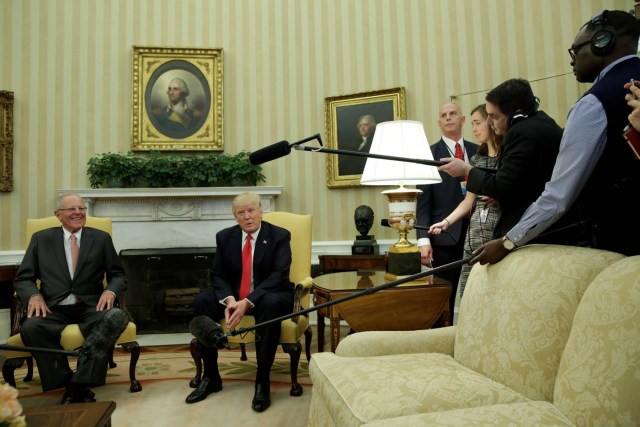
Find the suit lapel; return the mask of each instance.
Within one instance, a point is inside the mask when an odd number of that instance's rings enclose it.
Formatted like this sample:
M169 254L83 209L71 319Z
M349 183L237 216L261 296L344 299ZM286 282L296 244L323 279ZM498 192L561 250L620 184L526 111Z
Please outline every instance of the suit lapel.
M85 227L82 232L81 243L80 245L78 259L75 272L73 277L77 279L79 271L82 269L83 264L95 243L95 236L92 230Z
M57 227L54 232L54 233L50 235L52 240L50 243L50 247L53 249L53 253L56 261L62 271L64 271L68 279L71 281L68 262L66 257L64 245L64 235L62 227Z
M270 225L263 221L261 225L261 229L256 239L254 251L253 262L252 266L254 275L254 283L256 276L256 266L261 264L263 260L269 245L269 238L271 234L270 229Z

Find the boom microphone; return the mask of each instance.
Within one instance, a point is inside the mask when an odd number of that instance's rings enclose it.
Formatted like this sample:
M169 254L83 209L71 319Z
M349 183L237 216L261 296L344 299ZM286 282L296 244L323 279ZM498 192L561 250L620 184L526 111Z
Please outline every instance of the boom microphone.
M219 349L223 348L230 349L228 342L227 336L220 325L207 316L201 315L193 318L190 323L189 328L190 332L200 343L209 348L215 348Z
M385 227L389 227L393 228L392 224L397 223L398 223L402 220L394 219L382 219L381 221L381 225ZM431 227L420 226L420 225L413 224L411 227L415 229L427 230Z
M104 358L110 353L119 337L127 327L129 319L126 313L120 309L116 308L110 308L102 319L97 322L93 329L89 334L79 352L90 357L100 358Z
M317 139L322 147L321 134L317 134L289 144L288 141L284 140L260 149L254 152L249 155L249 160L252 165L259 165L288 155L291 151L291 147L293 147L312 140Z

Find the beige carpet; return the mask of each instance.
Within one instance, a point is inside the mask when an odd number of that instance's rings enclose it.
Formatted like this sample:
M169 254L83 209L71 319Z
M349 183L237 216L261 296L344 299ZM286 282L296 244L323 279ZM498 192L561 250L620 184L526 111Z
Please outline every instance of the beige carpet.
M129 355L119 351L114 357L119 366L109 371L106 386L92 388L98 401L115 401L117 406L111 420L114 426L137 426L142 425L165 426L213 426L222 425L306 426L311 395L311 386L308 375L308 364L303 354L298 373L298 380L305 390L301 397L289 397L290 383L288 354L278 352L272 371L271 407L260 415L249 408L254 390L255 366L255 355L252 348L248 348L248 362L240 361L240 351L221 351L219 358L220 371L223 378L223 390L196 404L187 405L183 400L193 390L189 386L189 380L195 375L195 367L186 346L158 346L143 348L136 370L136 376L144 389L137 393L130 393L128 377ZM33 382L25 383L21 381L26 372L26 367L15 371L20 403L25 407L57 404L61 399L63 390L42 393L36 370Z

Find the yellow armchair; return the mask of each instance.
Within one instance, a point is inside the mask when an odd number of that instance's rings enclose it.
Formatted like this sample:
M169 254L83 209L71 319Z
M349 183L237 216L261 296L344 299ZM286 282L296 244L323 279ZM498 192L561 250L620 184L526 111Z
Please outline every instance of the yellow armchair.
M141 384L135 379L135 368L140 354L140 350L136 335L136 325L130 321L128 325L115 344L121 346L126 352L131 353L130 367L129 371L131 392L137 392L142 390ZM10 350L2 353L6 359L3 365L2 372L4 381L16 387L14 370L21 367L26 359L28 370L23 382L31 382L33 375L33 360L30 353ZM84 345L84 339L77 324L70 324L63 330L60 343L65 350L73 350ZM26 230L26 241L28 246L32 236L36 232L48 228L61 226L59 219L54 216L36 219L27 219ZM24 313L24 308L18 303L13 324L12 336L8 339L6 344L14 346L24 346L20 333L20 319ZM112 234L112 220L109 218L87 217L85 225ZM109 361L110 368L117 366L113 359L113 351ZM126 312L124 297L120 304L121 308Z
M289 230L291 234L292 261L290 271L290 280L295 284L293 313L309 307L310 301L310 293L313 282L310 276L311 266L312 231L312 215L301 215L285 212L264 213L263 220ZM280 343L283 350L290 355L291 386L290 396L300 396L304 392L297 380L297 373L302 347L300 341L303 334L305 335L305 347L307 362L311 357L310 349L312 334L308 316L296 316L292 318L282 321ZM190 350L196 366L196 374L190 383L191 388L196 388L201 381L202 369L202 360L198 351L197 338L191 341ZM229 343L239 345L242 350L241 360L247 360L244 344L253 343L255 339L254 332L242 336L238 335L228 337ZM255 324L254 316L244 316L238 328L251 326ZM224 330L229 332L223 318L221 324Z

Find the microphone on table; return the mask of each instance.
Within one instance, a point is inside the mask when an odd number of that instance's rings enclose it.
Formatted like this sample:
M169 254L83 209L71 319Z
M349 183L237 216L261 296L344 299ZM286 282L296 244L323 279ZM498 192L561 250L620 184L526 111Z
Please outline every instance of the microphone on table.
M201 315L193 318L190 323L189 326L190 333L201 343L206 347L219 349L223 348L230 349L227 337L228 336L223 330L220 324L214 321L209 316Z
M322 147L322 142L320 134L316 134L314 135L292 143L285 140L280 141L276 143L260 149L254 152L249 155L249 160L252 165L259 165L285 156L291 153L291 148L306 142L317 139Z
M129 317L124 311L118 308L111 308L96 324L85 340L84 345L79 349L79 354L83 354L90 357L103 358L109 355L119 337L127 327L129 322Z
M19 346L0 344L0 350L7 350L34 353L44 353L59 354L76 357L81 356L85 356L91 358L103 358L109 355L119 337L124 331L129 323L129 319L126 313L120 309L116 308L111 308L102 319L98 321L85 340L83 346L73 351L60 349Z
M389 227L393 228L393 224L400 223L406 220L403 220L395 218L390 218L392 219L382 219L381 221L381 225L385 227ZM430 227L422 226L415 224L410 224L411 228L423 230L429 230Z

